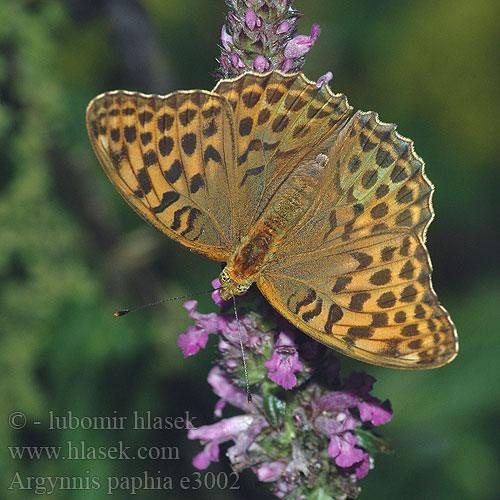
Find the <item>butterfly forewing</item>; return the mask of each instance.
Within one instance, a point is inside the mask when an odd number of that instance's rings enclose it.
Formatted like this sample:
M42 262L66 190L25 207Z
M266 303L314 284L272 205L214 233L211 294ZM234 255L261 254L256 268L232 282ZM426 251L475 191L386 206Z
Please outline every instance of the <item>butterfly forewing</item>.
M243 201L241 215L233 220L241 236L247 234L250 228L257 220L278 188L302 161L313 158L320 152L332 144L352 110L343 94L333 94L327 86L318 87L300 74L285 74L278 72L264 74L246 73L232 80L223 80L217 84L214 91L227 98L233 107L237 156L238 199Z
M108 176L122 196L143 218L169 236L193 250L215 260L226 260L235 237L231 233L231 209L234 204L234 162L235 158L231 109L227 101L219 96L203 91L177 92L164 97L119 91L102 94L91 102L87 111L87 124L92 144Z

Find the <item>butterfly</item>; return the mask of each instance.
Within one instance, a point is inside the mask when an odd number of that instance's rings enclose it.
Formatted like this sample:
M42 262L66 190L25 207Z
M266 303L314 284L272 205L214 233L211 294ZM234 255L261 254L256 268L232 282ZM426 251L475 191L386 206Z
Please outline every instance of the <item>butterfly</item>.
M273 307L299 329L325 345L361 361L392 368L413 369L433 368L446 364L456 356L458 348L457 332L446 310L439 303L431 283L431 263L424 243L428 225L433 217L431 198L433 186L424 174L424 163L414 152L413 143L396 132L395 125L382 123L375 112L354 112L343 94L334 94L326 84L319 88L301 73L289 74L274 71L266 73L247 72L235 78L220 80L211 92L202 90L178 91L164 96L118 91L104 93L92 100L87 109L87 126L92 146L107 175L120 194L140 216L163 233L194 252L227 264L220 275L222 297L226 299L245 293L253 282Z

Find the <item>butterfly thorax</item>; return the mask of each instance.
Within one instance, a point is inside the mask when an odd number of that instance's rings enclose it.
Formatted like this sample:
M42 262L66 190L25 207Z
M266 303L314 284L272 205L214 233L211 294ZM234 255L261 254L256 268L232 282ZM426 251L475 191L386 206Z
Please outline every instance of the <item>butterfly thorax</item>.
M324 154L318 154L315 159L304 162L297 167L294 172L278 189L248 234L242 237L239 245L235 250L219 278L222 285L220 292L222 298L226 300L235 295L243 295L253 283L258 280L266 265L272 258L285 234L293 229L295 225L311 205L314 199L323 172L328 162L328 157Z

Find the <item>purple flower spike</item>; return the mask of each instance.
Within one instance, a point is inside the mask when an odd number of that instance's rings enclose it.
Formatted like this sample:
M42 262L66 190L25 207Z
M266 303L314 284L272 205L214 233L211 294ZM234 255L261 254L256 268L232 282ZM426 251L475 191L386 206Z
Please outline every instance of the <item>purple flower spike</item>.
M263 56L261 55L257 55L254 60L253 66L256 71L261 72L261 73L266 71L270 69L270 64L268 60Z
M196 311L197 301L187 301L184 306L195 323L178 339L185 356L193 354L206 345L208 335L218 333L219 362L209 371L208 381L218 398L213 414L220 421L188 430L188 439L198 439L204 449L193 458L193 465L199 469L206 469L210 463L219 460L219 445L233 441L225 453L235 471L251 469L261 482L267 482L275 496L282 498L314 498L316 485L333 480L341 493L337 498L352 498L352 492L359 491L358 480L365 476L374 465L372 454L387 451L387 445L372 429L389 421L392 416L389 401L382 402L370 394L375 379L363 372L354 372L344 380L341 379L339 361L333 354L304 336L297 334L294 327L271 309L259 296L255 295L248 301L246 297L239 298L239 329L234 314L202 314ZM253 404L249 404L244 380L238 330L247 356L247 369ZM241 411L239 416L228 418L221 418L227 404ZM330 457L314 468L309 465L317 463L317 456ZM284 395L283 389L296 389ZM219 287L219 280L213 280L214 287Z
M253 31L256 26L257 26L258 22L258 18L254 10L250 9L246 11L245 16L245 23L248 28Z
M238 299L238 322L231 310L231 304L222 300L218 290L211 294L215 303L224 307L224 313L202 314L196 311L196 300L185 303L189 316L196 322L178 340L185 357L194 354L207 345L209 334L218 334L217 346L219 358L208 374L208 381L217 398L214 409L215 423L188 430L188 439L199 440L204 449L193 458L193 466L203 470L219 458L221 443L231 442L225 454L233 470L239 472L250 468L260 481L268 483L274 495L283 499L330 498L337 500L356 497L360 491L358 480L364 477L374 465L373 455L390 450L375 428L393 418L389 401L382 402L370 394L376 379L364 373L353 373L344 380L341 375L340 362L331 351L303 335L291 324L274 311L256 290L249 290L248 294ZM322 30L318 24L313 24L309 35L297 35L297 21L301 14L292 7L293 0L225 0L230 10L221 31L220 78L232 78L251 70L262 72L278 70L288 73L300 72L306 57ZM320 89L331 81L333 74L328 72L318 78L315 86ZM254 101L254 95L247 91L242 98L250 108ZM230 405L237 416L223 418L223 410ZM216 290L222 285L217 278L211 283ZM242 346L246 357L246 371L243 367Z
M333 76L332 72L329 71L323 75L317 80L316 85L317 88L321 88L323 85L327 84L332 80Z
M301 14L292 7L292 0L226 0L230 10L226 18L221 35L222 42L219 75L226 77L234 77L250 69L262 72L270 70L280 70L288 72L300 70L305 61L303 56L312 45L319 35L319 25L314 25L309 36L296 37L297 29L296 23ZM292 55L286 54L287 49ZM259 56L266 59L265 63ZM288 59L293 61L284 63Z
M280 385L286 389L291 389L297 384L297 379L293 372L303 371L303 366L299 359L299 355L296 347L293 341L293 334L283 332L279 334L279 339L271 358L264 365L268 371L269 369L268 378Z
M314 24L312 27L310 36L301 35L297 36L288 42L284 50L284 56L287 58L296 59L301 57L305 55L310 49L314 44L316 40L319 36L321 30L319 24Z

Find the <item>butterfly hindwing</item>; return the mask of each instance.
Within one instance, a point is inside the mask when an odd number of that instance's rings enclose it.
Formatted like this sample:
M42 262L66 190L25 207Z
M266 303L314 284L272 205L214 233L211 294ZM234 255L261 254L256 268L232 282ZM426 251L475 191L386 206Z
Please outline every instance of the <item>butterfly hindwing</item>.
M349 245L342 245L330 253L309 254L305 260L295 259L278 266L269 266L258 285L264 295L279 312L299 328L323 344L363 361L388 367L413 369L437 367L450 361L456 354L457 346L454 327L447 313L439 304L430 282L431 266L424 246L414 233L387 233L361 239Z
M234 164L235 155L233 134L232 112L227 101L217 95L202 91L176 92L166 96L147 95L116 90L99 96L89 104L87 111L87 126L93 147L107 175L125 200L148 222L192 250L215 260L226 260L234 240L231 230L231 208L233 204Z
M414 153L412 143L395 132L395 126L380 122L374 113L357 112L342 131L329 152L329 165L322 184L311 207L300 222L285 235L259 283L259 287L271 303L286 317L309 335L323 343L364 361L398 368L428 368L445 364L457 354L456 332L447 313L439 304L431 283L431 264L424 243L425 231L432 217L431 200L432 186L423 172L423 161Z

